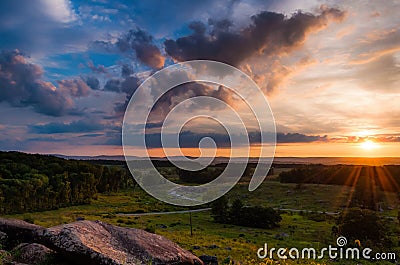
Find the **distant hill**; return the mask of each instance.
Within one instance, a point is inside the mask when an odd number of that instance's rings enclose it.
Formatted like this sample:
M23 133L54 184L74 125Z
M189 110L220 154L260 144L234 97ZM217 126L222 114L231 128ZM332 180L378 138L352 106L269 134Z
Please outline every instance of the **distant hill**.
M400 165L400 157L388 157L376 158L354 157L274 157L274 164L312 164L335 165L341 164L346 165ZM66 159L87 160L108 160L125 161L125 157L123 155L111 156L106 155L92 156L70 156L58 154L52 154L50 155ZM232 158L232 161L236 163L242 163L247 160L251 163L256 163L258 160L258 158L252 157L248 158L242 157L238 157L236 158ZM213 159L212 164L227 163L230 159L227 157L217 157ZM129 156L127 159L131 161L136 160L138 161L146 159L143 157L133 156ZM167 161L168 159L164 157L153 157L150 159L161 161ZM174 160L183 160L184 157L174 156ZM191 159L195 159L197 157L187 157ZM204 158L204 161L208 160L208 158ZM202 161L200 158L200 163Z

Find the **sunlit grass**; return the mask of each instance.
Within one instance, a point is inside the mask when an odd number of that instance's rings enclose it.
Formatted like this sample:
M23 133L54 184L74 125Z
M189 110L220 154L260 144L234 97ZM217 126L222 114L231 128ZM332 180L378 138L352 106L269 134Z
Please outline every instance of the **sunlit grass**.
M169 205L158 201L139 189L134 192L126 191L113 194L99 194L95 200L89 205L72 206L56 210L14 215L9 215L9 217L32 220L37 224L48 227L60 224L74 222L79 216L89 220L99 220L116 225L150 230L166 237L188 250L199 256L204 254L217 256L220 264L229 264L233 261L238 264L356 264L361 262L341 262L301 260L292 261L272 260L259 260L256 254L257 250L266 243L271 247L310 247L319 248L335 243L335 239L330 230L335 223L335 216L327 216L323 220L315 221L305 210L326 212L339 210L345 203L352 189L344 186L306 184L299 188L294 184L284 184L271 180L264 182L260 188L251 193L247 191L247 184L241 184L235 187L229 194L232 198L239 197L249 204L294 209L303 209L305 212L286 212L282 214L283 218L279 228L269 229L259 229L220 224L214 222L210 212L200 212L192 214L193 236L190 235L189 213L168 215L136 216L119 216L118 213L150 212L164 211L187 210L187 208ZM387 216L397 217L397 210L380 213ZM392 198L396 194L387 193L388 197ZM395 220L388 219L388 222L395 224ZM289 236L277 236L283 233ZM368 264L362 260L361 264Z

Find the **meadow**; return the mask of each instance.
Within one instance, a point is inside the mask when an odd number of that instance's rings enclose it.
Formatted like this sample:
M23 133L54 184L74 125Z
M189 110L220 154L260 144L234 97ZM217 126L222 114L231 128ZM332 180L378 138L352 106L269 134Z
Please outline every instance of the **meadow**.
M101 220L116 225L144 229L164 236L196 254L217 256L220 264L278 264L333 264L360 264L357 260L350 261L310 260L260 260L255 253L268 242L268 247L300 248L311 247L318 249L336 244L336 236L332 234L332 228L335 224L337 215L344 207L351 191L350 187L336 185L280 183L277 178L280 172L287 169L279 169L271 176L254 192L248 192L247 187L248 183L242 182L236 186L226 195L230 198L241 198L246 205L259 205L281 209L282 220L279 227L270 229L260 229L215 223L210 211L186 213L140 215L141 213L162 212L188 210L188 207L177 207L163 203L153 198L139 188L99 194L88 204L62 208L55 210L9 215L7 217L23 219L30 222L47 227L72 222L78 219L95 220ZM392 210L380 212L389 227L394 238L400 232L394 204ZM396 194L387 191L384 197L393 202ZM190 214L192 218L192 236L190 225ZM392 250L398 252L400 248L396 247ZM361 264L370 264L363 260ZM123 215L132 213L137 215ZM382 260L379 264L385 264Z

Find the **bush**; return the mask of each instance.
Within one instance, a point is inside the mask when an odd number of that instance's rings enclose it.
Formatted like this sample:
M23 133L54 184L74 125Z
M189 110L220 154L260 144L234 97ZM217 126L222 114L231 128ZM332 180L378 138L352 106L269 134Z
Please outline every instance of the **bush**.
M212 203L211 208L212 208L211 212L215 221L219 223L230 223L229 221L229 217L230 213L229 212L228 201L226 197L224 196Z
M258 206L253 207L243 207L240 214L241 218L239 218L239 223L238 221L237 225L259 228L271 228L279 226L279 223L282 219L279 213L277 213L273 208L269 208Z
M327 217L326 219L326 214L322 213L320 213L310 212L312 213L308 213L307 218L310 220L317 222L321 222L326 221Z
M242 226L260 228L270 228L279 226L279 223L282 219L279 212L275 211L273 208L269 208L258 206L244 206L240 199L235 199L231 206L229 206L228 201L224 196L212 204L212 214L215 221L219 223L238 225Z
M150 233L155 233L155 229L154 225L147 225L145 229L144 230Z
M26 223L34 224L35 222L34 218L32 216L28 215L29 216L24 216L23 221L28 222Z
M179 169L178 172L177 171L180 180L186 183L204 184L210 182L218 177L223 172L224 168L213 167L209 167L198 171L191 171Z
M351 208L346 211L342 213L338 220L337 229L338 234L345 236L349 240L353 241L358 239L362 242L369 242L373 243L373 246L391 246L392 244L388 238L387 233L388 229L385 227L384 223L375 211L370 210L366 209L355 208Z

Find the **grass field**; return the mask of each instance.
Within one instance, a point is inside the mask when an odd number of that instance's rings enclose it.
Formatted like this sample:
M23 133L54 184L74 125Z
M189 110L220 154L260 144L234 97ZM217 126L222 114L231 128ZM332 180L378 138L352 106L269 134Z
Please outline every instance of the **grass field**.
M115 225L145 229L163 235L199 256L204 254L217 256L219 261L228 264L233 261L237 264L275 264L270 260L260 261L256 254L258 248L263 247L265 242L270 247L295 247L299 248L308 247L320 248L330 245L334 245L336 239L331 233L331 228L335 222L335 216L315 212L335 212L340 210L347 200L351 189L347 187L329 185L311 185L281 184L272 177L262 184L260 188L253 192L247 191L247 183L240 183L228 194L231 198L240 197L248 205L259 205L302 211L283 211L280 227L272 229L256 229L215 223L209 211L192 213L193 236L190 235L189 213L181 213L166 215L132 216L122 216L118 213L161 212L187 210L188 208L169 205L158 201L147 194L139 188L134 191L127 190L122 192L111 194L99 194L92 204L69 207L50 211L11 215L7 217L24 219L46 227L72 222L79 218L84 218L88 220L101 220ZM279 261L283 264L325 264L341 264L340 262L304 260L300 261ZM387 222L393 227L398 229L397 220L387 218ZM388 211L381 214L394 216L395 211ZM342 263L345 264L353 264L352 260ZM387 194L388 198L395 195ZM311 213L306 211L316 211Z

